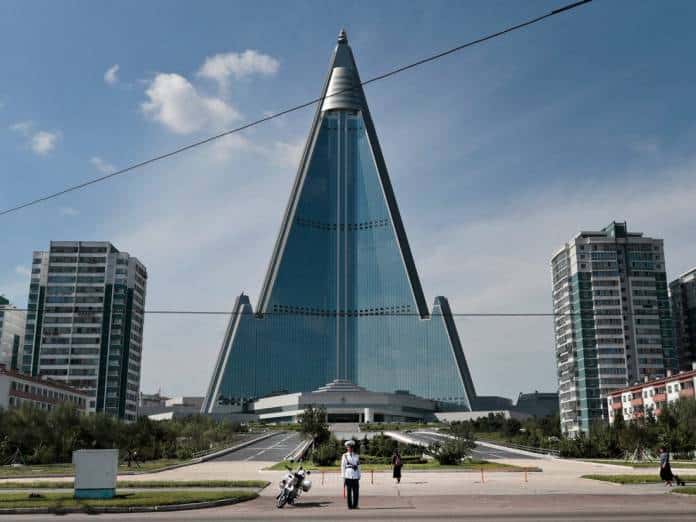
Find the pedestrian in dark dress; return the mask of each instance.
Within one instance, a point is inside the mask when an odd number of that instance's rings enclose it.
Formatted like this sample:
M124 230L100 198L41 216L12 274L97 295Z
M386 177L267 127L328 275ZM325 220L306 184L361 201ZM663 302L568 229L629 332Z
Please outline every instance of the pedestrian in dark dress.
M664 481L666 485L671 487L673 481L676 481L678 485L684 486L686 484L676 475L674 475L671 469L669 453L664 447L661 447L659 456L660 460L660 478Z
M400 453L398 449L396 449L393 454L391 462L393 467L393 477L396 481L399 485L401 478L402 461Z

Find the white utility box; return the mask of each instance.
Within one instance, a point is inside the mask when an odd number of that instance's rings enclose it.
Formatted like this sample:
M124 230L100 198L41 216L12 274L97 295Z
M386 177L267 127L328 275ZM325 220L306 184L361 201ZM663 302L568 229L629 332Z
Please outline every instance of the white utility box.
M73 462L75 469L74 498L113 498L115 494L118 468L118 449L103 449L101 450L78 450L73 452Z

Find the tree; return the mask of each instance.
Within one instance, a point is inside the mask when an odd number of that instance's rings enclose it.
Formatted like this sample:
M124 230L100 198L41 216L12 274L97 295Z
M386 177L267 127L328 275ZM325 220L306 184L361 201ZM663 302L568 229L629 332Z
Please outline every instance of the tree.
M454 421L450 423L449 428L450 433L455 437L465 439L473 439L473 431L472 426L470 422L462 421Z
M300 429L301 433L312 438L314 445L316 446L328 440L330 436L327 419L327 414L326 410L323 406L317 408L311 405L305 409L303 414L299 416Z
M425 450L427 454L433 457L442 465L455 465L460 463L462 459L468 455L475 445L470 439L458 438L449 440L443 443L432 445Z

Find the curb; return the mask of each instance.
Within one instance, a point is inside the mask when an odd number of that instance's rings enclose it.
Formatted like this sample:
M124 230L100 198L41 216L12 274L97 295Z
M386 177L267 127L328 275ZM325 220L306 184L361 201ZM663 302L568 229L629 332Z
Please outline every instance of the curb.
M295 461L302 460L308 451L314 441L310 438L303 441L297 446L287 455L285 456L284 460L291 460Z
M235 504L249 500L253 500L257 497L242 500L235 498L225 499L214 501L194 502L194 503L153 506L148 507L142 506L120 507L92 507L58 508L54 509L46 508L18 508L0 509L0 515L39 514L51 514L58 515L78 513L90 514L123 513L169 512L211 508Z

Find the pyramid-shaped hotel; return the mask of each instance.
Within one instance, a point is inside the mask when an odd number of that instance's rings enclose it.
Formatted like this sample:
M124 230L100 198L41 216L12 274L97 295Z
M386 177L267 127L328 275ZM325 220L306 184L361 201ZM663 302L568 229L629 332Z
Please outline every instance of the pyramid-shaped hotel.
M207 413L236 412L255 399L279 393L311 392L334 380L347 381L372 392L391 393L403 391L437 402L443 409L471 410L476 394L447 299L437 296L430 312L426 302L357 69L346 35L341 31L292 190L256 310L245 295L238 297L221 347L202 410Z

